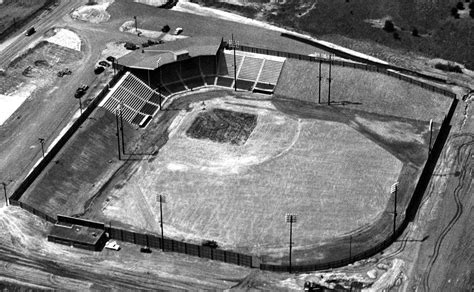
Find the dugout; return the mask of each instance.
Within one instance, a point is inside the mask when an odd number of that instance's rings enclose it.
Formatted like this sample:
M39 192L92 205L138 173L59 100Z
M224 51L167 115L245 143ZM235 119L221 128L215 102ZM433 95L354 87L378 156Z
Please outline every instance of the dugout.
M83 249L95 251L103 250L102 249L107 239L104 224L87 220L58 215L58 221L52 228L48 237L48 241Z

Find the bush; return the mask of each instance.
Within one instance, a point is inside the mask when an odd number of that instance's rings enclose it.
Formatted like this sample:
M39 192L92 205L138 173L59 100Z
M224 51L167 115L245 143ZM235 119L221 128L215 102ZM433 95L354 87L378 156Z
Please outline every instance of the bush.
M474 8L474 2L472 2L469 4L469 7L472 11Z
M464 6L463 2L458 2L456 6L457 9L460 10L464 10Z
M459 18L459 16L458 9L455 7L454 6L451 10L451 15L455 18Z
M436 63L434 67L437 69L450 72L463 73L462 69L457 65L449 64L451 63L446 64L440 63Z
M388 32L394 32L395 30L395 28L393 22L389 20L386 20L383 29Z
M412 36L417 37L419 37L419 33L417 29L418 28L413 28L412 32Z
M164 25L161 31L165 33L168 33L171 29L169 25L165 25L165 27Z
M474 9L471 9L469 13L469 15L472 17L470 18L474 18Z
M394 39L397 40L401 40L400 36L398 32L394 32L393 35Z

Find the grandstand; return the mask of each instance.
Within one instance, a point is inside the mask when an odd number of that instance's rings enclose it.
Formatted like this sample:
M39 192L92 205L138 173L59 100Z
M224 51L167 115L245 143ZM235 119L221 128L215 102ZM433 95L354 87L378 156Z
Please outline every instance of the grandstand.
M269 56L238 51L235 57L236 61L234 66L234 55L232 51L224 50L223 39L208 37L192 38L162 44L133 52L118 59L114 66L128 71L101 103L104 108L114 113L118 111L124 120L140 126L145 126L160 107L162 100L174 95L208 86L214 86L231 88L235 86L240 90L255 91L272 94L282 70L285 59L280 57ZM237 76L236 81L234 72Z
M120 113L122 119L130 123L142 126L146 126L145 121L149 121L151 116L155 114L160 107L160 96L141 80L128 71L125 74L106 96L99 106L103 107L113 113Z

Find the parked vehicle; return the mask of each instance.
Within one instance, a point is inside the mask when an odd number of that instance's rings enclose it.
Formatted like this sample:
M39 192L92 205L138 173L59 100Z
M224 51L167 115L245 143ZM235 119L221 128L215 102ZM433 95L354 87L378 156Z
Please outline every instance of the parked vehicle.
M105 68L103 66L99 66L95 68L94 71L94 72L96 75L100 74L105 71Z
M179 27L175 29L175 33L173 34L177 35L181 34L183 32L183 28Z
M114 63L116 59L116 58L112 56L109 56L105 59L108 61L112 63Z
M206 246L214 249L219 247L218 246L218 245L216 241L212 240L205 240L202 242L202 246Z
M114 240L110 240L105 244L105 248L117 251L120 250L120 245Z
M150 248L147 246L140 248L140 252L145 253L150 253L152 252Z
M62 70L57 73L58 78L59 77L63 77L65 75L71 75L72 73L72 71L68 68L66 68Z
M84 84L80 86L76 91L74 97L77 98L81 98L85 93L89 87L89 86Z
M124 46L126 49L131 50L135 50L139 48L140 47L135 44L130 42L126 42Z
M109 67L111 65L107 62L105 61L101 61L100 60L99 65L106 67Z
M30 36L34 34L36 31L34 27L32 27L28 29L25 33L26 36Z

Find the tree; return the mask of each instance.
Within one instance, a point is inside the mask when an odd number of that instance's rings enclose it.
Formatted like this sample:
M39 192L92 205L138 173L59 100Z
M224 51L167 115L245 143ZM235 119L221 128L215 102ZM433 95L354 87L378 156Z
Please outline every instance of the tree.
M459 10L464 10L464 6L463 1L462 3L461 1L457 3L456 8Z
M165 25L164 27L163 25L162 32L167 33L171 30L170 26L169 25Z
M413 28L412 32L412 36L417 37L419 37L419 33L417 29L418 28Z
M474 9L471 9L469 13L469 15L472 17L470 18L474 18Z
M389 20L386 20L384 25L383 29L388 32L394 32L395 30L395 28L393 22Z
M400 36L398 32L394 32L393 35L394 39L397 40L401 40Z
M451 10L451 15L455 18L459 18L459 16L458 9L455 7L454 6Z
M469 4L469 8L472 10L474 10L474 2L472 2Z

